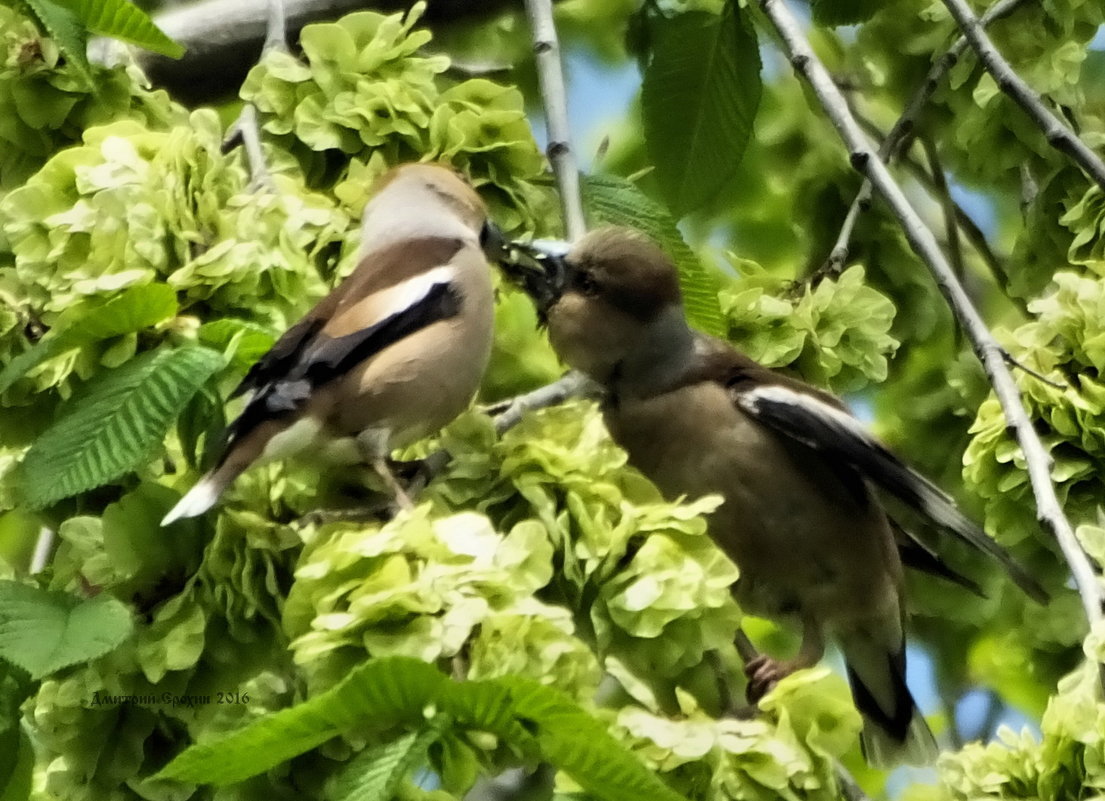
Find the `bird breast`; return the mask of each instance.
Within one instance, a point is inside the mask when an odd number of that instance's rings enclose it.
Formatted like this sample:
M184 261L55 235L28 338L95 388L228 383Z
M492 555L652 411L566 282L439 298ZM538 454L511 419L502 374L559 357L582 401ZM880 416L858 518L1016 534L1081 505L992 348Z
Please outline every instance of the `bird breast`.
M815 451L770 431L735 408L723 386L705 381L649 398L624 398L605 412L612 435L628 452L631 463L652 479L667 498L721 494L725 503L710 516L709 535L737 564L742 576L736 594L747 611L775 618L798 613L830 622L869 617L879 610L896 614L901 569L884 514L862 483L848 485Z

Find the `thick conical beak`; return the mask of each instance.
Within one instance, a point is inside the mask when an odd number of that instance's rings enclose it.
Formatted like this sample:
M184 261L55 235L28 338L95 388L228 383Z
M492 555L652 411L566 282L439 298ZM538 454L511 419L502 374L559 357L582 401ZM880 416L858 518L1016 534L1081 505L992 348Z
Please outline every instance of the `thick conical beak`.
M555 240L536 240L528 243L516 241L506 247L510 257L500 262L506 276L531 296L541 315L557 302L567 286L570 267L566 259L570 246L567 242Z

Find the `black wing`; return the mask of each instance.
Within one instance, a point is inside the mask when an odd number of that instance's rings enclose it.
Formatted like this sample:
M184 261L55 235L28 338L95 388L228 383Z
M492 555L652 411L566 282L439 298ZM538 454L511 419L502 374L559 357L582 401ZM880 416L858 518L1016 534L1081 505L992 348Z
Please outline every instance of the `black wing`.
M939 527L957 536L998 561L1022 590L1039 603L1047 603L1048 595L1038 582L999 545L980 528L961 513L951 498L925 478L908 467L878 441L854 417L816 397L779 384L759 386L733 388L735 401L743 411L779 432L846 463L875 485L919 512Z
M939 578L960 586L982 598L987 597L978 583L952 568L935 552L891 517L890 522L899 556L903 565L908 568Z
M404 338L436 322L457 316L461 307L461 295L454 285L443 282L434 284L420 300L365 329L340 337L331 337L317 333L298 337L296 345L273 358L269 367L257 370L257 376L279 376L258 387L256 393L239 416L227 429L226 446L247 435L265 421L284 416L300 408L315 389L347 373L358 364ZM273 364L284 368L277 372Z

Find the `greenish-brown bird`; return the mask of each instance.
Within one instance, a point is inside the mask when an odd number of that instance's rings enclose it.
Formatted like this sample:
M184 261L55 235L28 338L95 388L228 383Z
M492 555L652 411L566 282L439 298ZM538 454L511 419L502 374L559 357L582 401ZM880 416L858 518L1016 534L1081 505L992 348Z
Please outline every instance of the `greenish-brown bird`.
M803 637L797 657L784 662L762 657L745 666L754 696L785 674L820 661L830 634L842 649L855 702L865 721L861 744L871 764L930 763L937 753L935 741L906 684L902 555L897 540L902 537L876 497L876 488L900 500L929 520L997 559L1030 596L1045 602L1046 593L1007 553L958 510L948 495L900 461L831 395L760 365L726 343L693 330L685 320L676 268L662 250L646 236L627 228L601 228L571 246L548 242L517 246L538 258L504 263L506 270L533 296L559 356L604 387L603 416L614 439L626 449L631 463L654 481L668 498L719 493L725 500L709 521L710 535L741 569L734 595L746 612L799 624ZM971 586L916 541L903 540L904 554L918 557L918 565Z

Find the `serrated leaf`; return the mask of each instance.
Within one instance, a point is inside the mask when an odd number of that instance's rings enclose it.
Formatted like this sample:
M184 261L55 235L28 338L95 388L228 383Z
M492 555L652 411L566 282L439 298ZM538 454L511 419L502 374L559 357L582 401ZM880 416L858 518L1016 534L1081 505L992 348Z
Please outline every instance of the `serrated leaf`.
M0 393L4 392L16 381L40 363L52 357L85 344L139 331L158 324L174 316L178 308L175 291L162 283L131 287L107 302L87 310L82 306L67 310L62 319L44 338L12 360L0 373Z
M118 368L102 373L90 382L85 392L63 407L56 422L36 440L21 464L19 485L24 501L33 508L40 508L72 495L103 485L140 466L160 443L174 419L203 384L224 363L220 353L198 346L186 346L175 350L164 348L140 355Z
M352 772L342 783L342 788L363 787L383 794L391 782L398 782L420 758L421 737L430 729L436 739L449 724L491 732L536 760L547 761L568 773L580 785L605 801L627 801L647 798L662 801L684 801L611 736L605 726L563 694L531 680L513 677L471 682L453 682L430 665L409 657L378 658L353 671L335 687L293 708L267 716L219 740L192 746L163 769L157 777L219 785L240 781L301 754L354 726L385 731L399 724L415 725L421 730L368 753L365 769ZM344 798L385 799L391 795L365 794ZM437 710L432 723L426 723L427 710Z
M886 0L811 0L811 11L813 21L819 25L831 27L835 26L857 24L865 21L886 5Z
M50 36L56 43L68 61L89 86L93 85L91 69L87 56L88 30L73 10L52 0L27 0L28 5L38 18Z
M646 148L665 196L678 217L709 202L735 174L749 139L762 92L757 35L736 0L728 0L720 16L696 10L657 22L653 34L652 58L643 76L641 100Z
M510 692L514 714L531 722L529 730L538 742L542 758L564 771L589 793L606 801L635 801L646 798L655 801L687 801L684 797L666 785L634 755L613 738L605 726L560 691L523 677L509 676L485 682L505 687Z
M89 30L100 35L122 40L172 58L180 58L185 52L184 47L167 36L144 11L127 0L56 0L61 4L70 9L85 26Z
M421 721L423 709L433 701L446 678L432 666L414 659L389 658L374 660L355 670L334 687L300 704L256 721L220 740L191 746L166 766L157 777L222 785L243 780L308 751L356 724L370 725L383 731L399 723Z
M715 276L705 270L695 254L686 244L673 219L664 207L644 194L636 185L621 177L604 175L593 175L584 177L583 189L584 201L593 221L637 228L656 240L678 266L686 314L692 325L709 334L723 337L728 329L718 300L719 284Z
M331 783L327 797L336 801L391 801L404 778L425 761L428 749L441 737L444 721L435 720L423 728L392 741L363 751L355 757L337 773Z
M0 657L25 670L36 680L65 667L97 658L109 652L126 640L132 629L131 614L123 604L106 594L86 600L61 592L45 590L11 581L0 581Z

